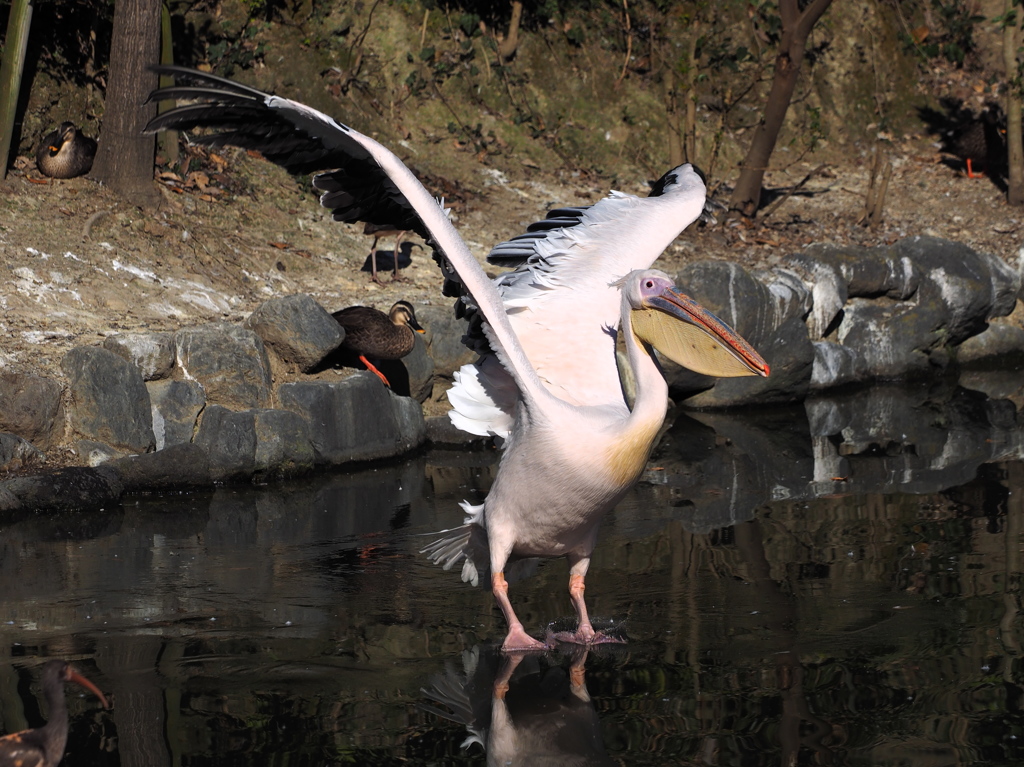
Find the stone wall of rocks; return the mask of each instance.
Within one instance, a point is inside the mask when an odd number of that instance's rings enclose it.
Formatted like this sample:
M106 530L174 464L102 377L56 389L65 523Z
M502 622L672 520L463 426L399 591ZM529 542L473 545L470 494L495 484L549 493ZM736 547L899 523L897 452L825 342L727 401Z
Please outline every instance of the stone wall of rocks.
M101 346L74 347L60 362L65 378L59 381L32 374L0 373L0 469L11 471L42 465L47 450L73 451L73 462L88 465L0 482L0 510L98 507L114 502L125 492L205 487L217 482L274 480L301 475L322 467L393 457L427 442L468 443L469 437L449 428L446 419L425 419L421 404L431 395L435 379L450 379L453 371L473 357L460 343L464 325L447 308L423 306L416 310L429 332L419 337L412 355L384 367L395 390L388 389L372 373L343 371L332 366L345 332L323 307L306 294L270 299L256 309L243 325L220 323L184 328L174 333L125 333L106 338Z
M771 377L729 379L716 382L669 364L668 375L672 396L697 409L801 400L811 391L882 380L916 380L956 371L958 365L1024 356L1024 330L1014 324L990 324L991 319L1011 314L1021 289L1021 273L997 257L976 252L964 245L931 237L911 237L887 246L868 248L852 246L812 246L788 257L772 270L752 272L729 262L701 262L679 273L676 282L750 341L771 365Z
M47 450L71 449L85 467L65 469L43 477L23 476L0 483L0 511L37 508L80 508L113 503L128 491L203 487L215 482L271 480L297 476L323 467L396 456L430 441L442 443L467 442L443 417L425 420L421 406L436 385L474 357L461 343L463 325L446 306L417 306L417 316L427 331L409 356L385 369L394 390L386 389L373 374L360 372L343 379L331 366L345 333L336 321L308 295L269 299L241 325L218 323L181 329L175 333L127 333L106 338L102 346L73 348L62 360L63 381L30 374L0 373L0 469L10 471L40 464ZM880 249L810 247L767 272L751 272L733 263L702 261L679 273L677 283L752 342L773 368L770 378L708 379L667 363L666 370L673 396L693 408L716 408L801 400L812 390L879 379L923 378L951 368L960 357L976 361L998 355L1024 355L1024 331L1014 325L988 325L989 319L1011 313L1021 286L1020 275L999 259L941 239L911 238Z

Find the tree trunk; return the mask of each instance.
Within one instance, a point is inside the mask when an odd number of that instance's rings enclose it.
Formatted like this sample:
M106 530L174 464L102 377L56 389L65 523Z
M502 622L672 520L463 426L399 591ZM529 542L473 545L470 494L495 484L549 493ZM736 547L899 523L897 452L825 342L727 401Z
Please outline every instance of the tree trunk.
M498 48L499 57L502 63L506 62L512 59L516 52L518 45L518 35L523 9L523 5L522 0L512 0L512 13L507 34L503 40L499 43Z
M740 175L730 202L730 209L752 218L758 209L764 176L795 89L808 37L814 25L829 6L833 0L814 0L800 13L797 0L778 0L782 26L782 32L775 64L774 77L762 119L756 129L747 154L741 165Z
M683 125L683 152L686 162L697 165L696 150L696 106L697 96L696 89L698 74L698 68L696 58L696 53L699 36L699 19L694 18L691 25L687 56L687 67L685 79L685 115Z
M153 207L161 200L153 181L155 136L142 134L144 126L156 113L156 104L144 104L148 94L157 86L157 75L147 68L160 60L161 0L119 0L115 7L108 80L102 129L92 175L126 198L143 207Z
M1021 14L1022 9L1017 9L1013 23L1006 23L1004 29L1003 50L1004 62L1008 84L1006 102L1008 165L1008 181L1007 198L1009 205L1024 205L1024 142L1021 131L1022 125L1022 79L1017 53L1020 42ZM1014 0L1005 0L1005 10L1009 13L1014 11Z
M684 151L681 138L682 130L679 112L678 95L675 74L670 64L666 71L664 82L665 84L668 131L669 167L676 167L684 163Z

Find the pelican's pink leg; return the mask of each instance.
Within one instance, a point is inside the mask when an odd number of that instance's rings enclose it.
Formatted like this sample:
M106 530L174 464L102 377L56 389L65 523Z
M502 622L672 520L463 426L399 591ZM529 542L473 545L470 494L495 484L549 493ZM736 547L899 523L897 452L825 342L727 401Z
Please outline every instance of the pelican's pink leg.
M589 564L589 557L572 565L570 569L569 590L570 598L578 616L578 629L574 632L559 632L554 635L556 640L577 644L590 645L606 643L623 643L621 639L610 637L603 633L595 631L590 620L584 597L585 589L585 574Z
M578 628L576 634L579 643L590 644L594 639L596 634L590 621L584 597L585 587L585 579L583 574L571 573L570 578L569 589L570 597L578 616Z
M505 617L509 630L502 646L504 652L547 650L548 646L528 635L515 613L508 598L508 585L502 572L498 572L492 575L492 591Z

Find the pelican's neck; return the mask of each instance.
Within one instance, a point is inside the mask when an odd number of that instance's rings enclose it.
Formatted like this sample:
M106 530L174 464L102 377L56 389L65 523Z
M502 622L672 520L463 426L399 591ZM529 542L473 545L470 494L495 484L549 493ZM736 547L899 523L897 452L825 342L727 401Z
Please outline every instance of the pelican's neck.
M667 410L668 386L662 373L653 356L653 350L639 339L633 331L629 308L624 307L621 325L629 363L635 379L635 398L628 422L636 426L653 422L660 428Z

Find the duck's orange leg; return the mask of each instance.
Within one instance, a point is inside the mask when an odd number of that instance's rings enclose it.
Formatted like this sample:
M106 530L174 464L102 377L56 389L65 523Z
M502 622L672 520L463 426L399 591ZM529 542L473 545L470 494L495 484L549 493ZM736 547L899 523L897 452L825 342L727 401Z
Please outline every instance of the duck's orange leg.
M373 373L383 382L386 387L391 388L389 382L383 373L382 373L363 355L359 355L359 359L366 367L369 371Z

